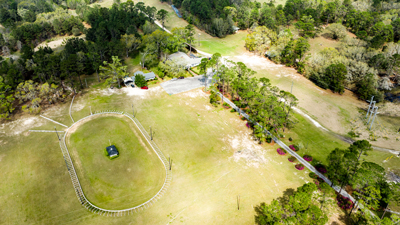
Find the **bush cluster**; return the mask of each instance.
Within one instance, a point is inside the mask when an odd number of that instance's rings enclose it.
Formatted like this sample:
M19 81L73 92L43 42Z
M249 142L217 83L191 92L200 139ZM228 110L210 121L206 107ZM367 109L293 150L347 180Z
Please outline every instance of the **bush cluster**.
M300 148L296 145L291 145L288 147L292 150L297 152L299 149Z
M304 155L303 157L307 162L311 162L313 159L313 157L308 155Z
M277 151L279 155L285 155L287 153L286 150L279 148L278 147Z
M318 171L323 174L327 173L327 170L325 166L321 164L316 165L315 167L317 170Z
M351 209L352 208L354 204L350 199L339 194L337 196L337 203L339 207L345 210Z
M296 161L296 158L293 156L289 156L291 157L288 157L288 159L291 163L292 162Z
M309 177L313 179L317 179L319 177L313 172L312 171L309 175Z
M303 170L304 169L304 165L299 163L300 164L296 164L295 167L297 170Z

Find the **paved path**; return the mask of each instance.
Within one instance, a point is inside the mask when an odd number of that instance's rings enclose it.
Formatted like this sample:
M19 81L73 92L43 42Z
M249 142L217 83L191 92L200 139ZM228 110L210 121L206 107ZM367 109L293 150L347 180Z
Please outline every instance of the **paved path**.
M205 80L204 76L194 76L196 77L192 77L183 79L175 79L164 82L159 85L167 92L167 93L171 95L180 93L192 90L200 87L204 87L205 85L204 78ZM208 76L207 83L207 87L211 84L214 73L210 73Z

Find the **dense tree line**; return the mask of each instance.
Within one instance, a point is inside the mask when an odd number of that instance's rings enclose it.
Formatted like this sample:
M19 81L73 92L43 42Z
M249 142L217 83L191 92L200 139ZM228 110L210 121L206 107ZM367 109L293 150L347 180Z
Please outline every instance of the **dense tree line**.
M378 101L383 100L383 93L392 89L395 83L400 84L400 76L398 72L399 62L397 43L400 39L399 3L393 3L377 0L370 4L348 0L329 2L317 2L309 0L289 0L283 5L275 5L271 2L262 4L256 1L244 0L239 1L211 0L206 1L188 0L175 0L171 2L180 9L185 19L214 36L222 37L233 32L231 26L236 25L241 29L250 29L250 33L246 41L246 47L250 50L266 56L276 62L292 66L322 88L330 89L334 92L343 93L345 88L354 90L362 100L369 99L373 94ZM314 38L323 31L328 24L327 30L332 39L336 39L343 43L338 49L327 49L308 59L305 54L309 49L308 38ZM293 35L289 28L290 25L294 25L300 37ZM347 37L347 30L357 35L356 39ZM338 69L332 70L337 65Z
M386 180L386 173L384 168L375 163L362 160L362 156L367 154L372 148L369 142L365 140L355 141L348 149L335 149L328 155L327 160L328 162L327 175L334 185L344 188L347 186L351 186L353 191L353 197L360 203L367 208L372 210L385 209L388 207L389 203L400 205L400 184L395 183L391 183ZM366 220L374 220L367 215L363 209L360 215L356 216L357 223ZM350 217L357 207L355 203L349 213ZM378 220L374 222L380 222Z
M120 87L123 77L127 75L126 67L121 64L121 58L130 54L136 55L140 53L140 58L143 66L157 66L160 62L165 63L165 56L180 50L184 50L184 44L193 37L192 27L174 29L172 35L159 29L148 29L148 33L140 35L137 30L145 30L145 26L152 27L157 13L154 7L145 6L143 2L135 4L130 0L125 3L115 4L109 9L97 6L87 8L84 14L84 18L91 27L85 30L86 40L79 38L73 38L67 39L64 49L56 52L48 47L40 47L37 51L33 51L37 39L45 38L53 32L66 32L60 24L70 24L68 19L64 20L69 14L64 10L59 8L55 11L38 15L36 23L24 23L23 25L14 27L11 34L18 38L17 49L20 49L20 57L16 59L10 58L0 58L0 118L8 118L18 104L22 104L22 110L34 113L39 112L42 104L52 104L65 98L67 93L78 91L84 87L81 75L96 73L98 81L105 80L108 85ZM159 74L164 76L164 71L158 70ZM69 19L75 18L70 15ZM53 97L48 99L48 95Z
M253 22L250 26L250 33L246 40L246 49L266 56L278 63L282 63L297 68L299 72L305 75L322 88L330 89L334 92L343 93L345 88L353 90L359 95L360 99L369 99L373 94L378 101L383 100L383 92L391 90L396 82L400 85L400 76L397 71L400 64L398 48L400 21L397 17L400 12L396 7L398 3L389 4L385 1L365 7L349 0L341 2L337 1L327 3L323 2L319 3L307 0L288 0L285 5L263 4L259 10L254 10ZM327 48L310 57L305 57L305 53L309 50L308 39L316 37L328 23L327 34L333 39L339 40L341 44L336 48ZM287 27L293 24L297 30L300 37L295 37ZM356 34L358 38L350 38L347 34L347 30Z
M323 225L328 222L327 211L322 209L323 204L325 200L324 192L328 192L328 196L332 195L330 188L321 184L319 189L314 183L307 183L300 187L298 187L296 191L289 189L285 191L285 195L277 199L274 199L270 204L262 203L255 208L256 213L255 220L256 223L261 225L284 224L304 224Z

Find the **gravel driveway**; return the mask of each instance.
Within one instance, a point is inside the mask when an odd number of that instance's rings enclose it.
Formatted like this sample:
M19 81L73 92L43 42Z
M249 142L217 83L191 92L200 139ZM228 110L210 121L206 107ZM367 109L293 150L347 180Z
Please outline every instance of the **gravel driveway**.
M170 95L188 91L201 87L204 87L204 77L202 76L195 76L197 77L192 77L183 79L179 79L167 81L160 84L163 89ZM207 83L209 84L211 80L211 78L209 78Z

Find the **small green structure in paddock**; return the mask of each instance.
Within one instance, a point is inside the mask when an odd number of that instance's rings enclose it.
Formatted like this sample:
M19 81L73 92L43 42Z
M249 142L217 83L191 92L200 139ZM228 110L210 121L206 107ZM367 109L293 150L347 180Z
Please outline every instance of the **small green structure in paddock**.
M107 156L111 159L117 158L119 155L119 153L116 147L114 146L116 145L111 145L107 147L106 148Z

